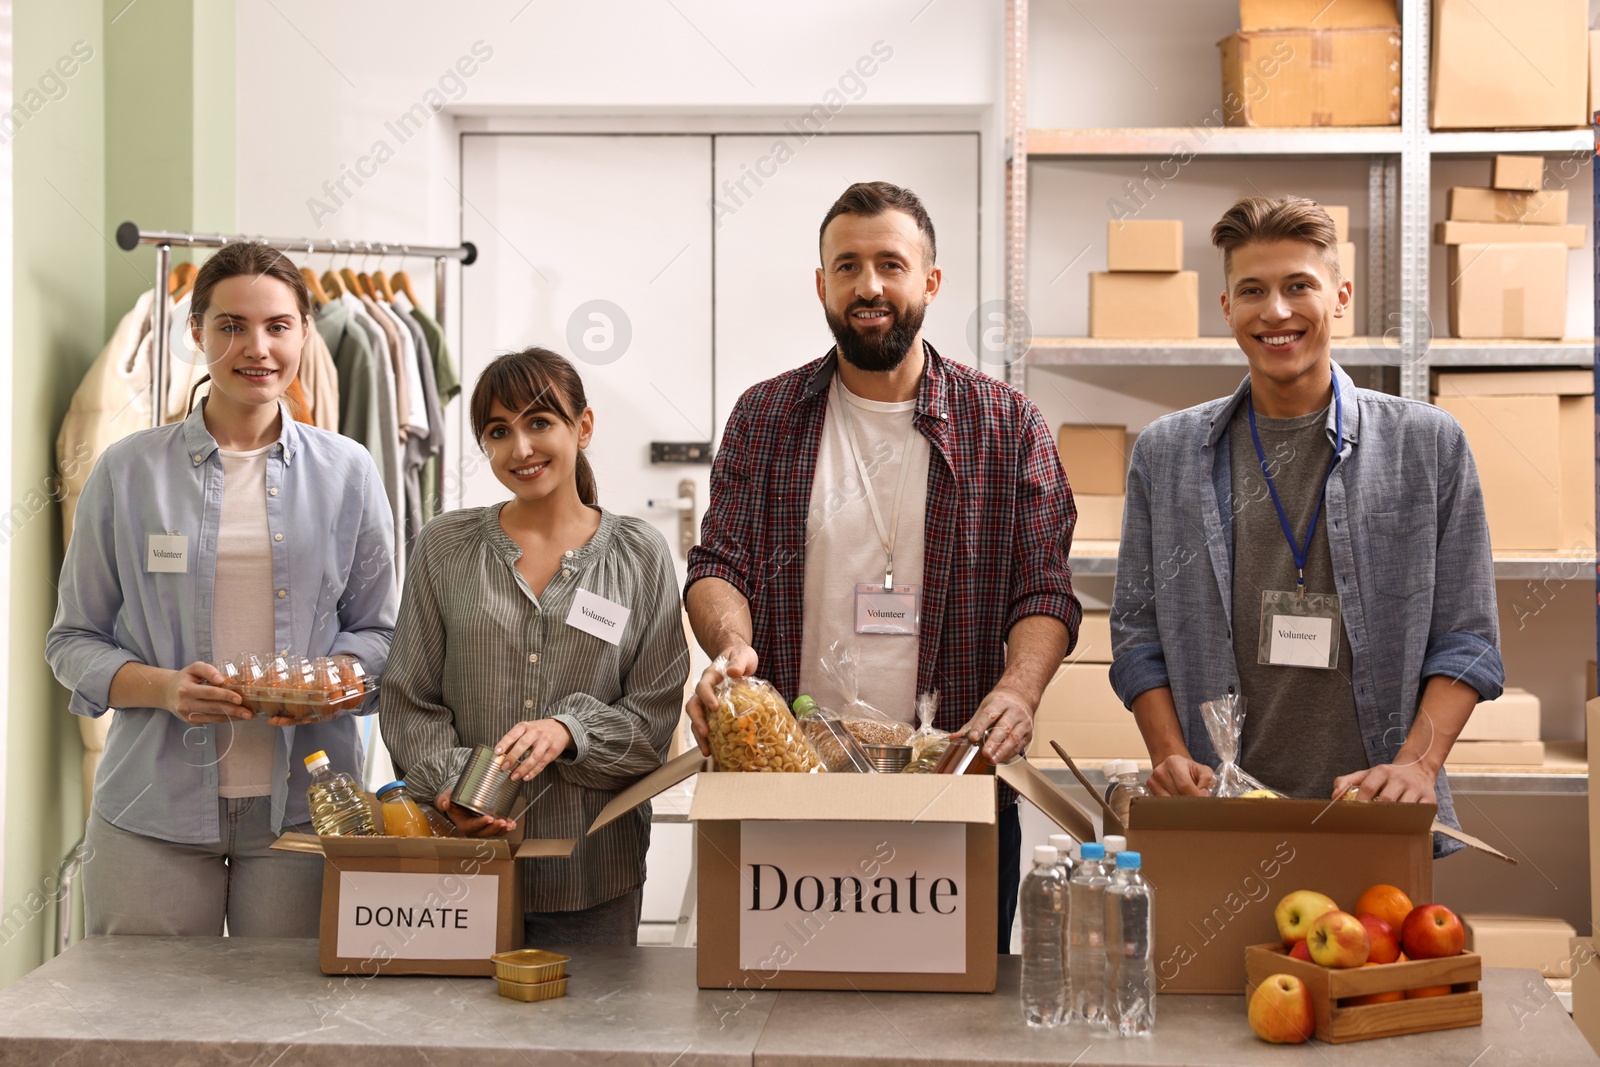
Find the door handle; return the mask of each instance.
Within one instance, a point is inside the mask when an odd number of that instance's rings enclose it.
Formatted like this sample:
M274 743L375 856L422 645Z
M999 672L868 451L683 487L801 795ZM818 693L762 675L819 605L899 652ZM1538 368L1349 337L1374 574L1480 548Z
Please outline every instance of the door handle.
M678 482L678 496L671 498L648 498L645 502L647 508L673 510L678 511L679 551L685 559L698 540L696 518L697 496L695 480L686 478Z

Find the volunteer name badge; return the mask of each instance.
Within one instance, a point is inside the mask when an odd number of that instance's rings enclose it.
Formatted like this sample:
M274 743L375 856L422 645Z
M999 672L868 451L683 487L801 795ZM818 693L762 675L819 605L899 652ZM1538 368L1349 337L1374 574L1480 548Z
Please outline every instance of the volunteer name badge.
M1340 614L1339 597L1335 594L1302 594L1297 591L1269 591L1263 593L1258 654L1258 663L1264 665L1306 667L1320 669L1337 668L1339 652Z
M619 644L630 614L630 609L595 594L580 587L575 594L572 606L566 621L568 625L599 638L613 645Z
M855 629L857 633L915 636L919 633L920 611L920 587L913 585L883 585L871 583L858 583L855 588Z
M188 573L188 536L179 534L150 534L147 539L147 573Z

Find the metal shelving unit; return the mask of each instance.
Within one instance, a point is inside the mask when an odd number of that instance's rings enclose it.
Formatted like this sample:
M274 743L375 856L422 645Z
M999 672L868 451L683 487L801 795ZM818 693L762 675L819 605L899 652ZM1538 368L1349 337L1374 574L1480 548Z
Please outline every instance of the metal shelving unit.
M1134 129L1028 129L1026 125L1027 0L1008 0L1007 126L1008 146L1006 286L1009 324L1020 331L1026 322L1027 218L1027 168L1032 159L1165 157L1180 152L1211 158L1271 158L1362 157L1369 159L1365 337L1334 342L1335 358L1349 366L1396 366L1401 396L1427 401L1430 368L1502 365L1533 366L1592 366L1595 341L1470 341L1428 336L1431 163L1437 157L1523 152L1594 154L1595 134L1592 128L1519 131L1430 131L1427 124L1430 0L1402 0L1402 124L1397 127L1265 128L1235 127L1169 127ZM1246 365L1230 338L1139 341L1012 336L1010 381L1023 389L1028 366Z

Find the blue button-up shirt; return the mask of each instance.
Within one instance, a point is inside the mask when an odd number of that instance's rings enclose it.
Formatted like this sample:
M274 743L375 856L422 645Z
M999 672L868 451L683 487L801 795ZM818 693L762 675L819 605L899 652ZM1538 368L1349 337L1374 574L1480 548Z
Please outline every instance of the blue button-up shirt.
M1459 423L1436 407L1356 387L1342 369L1333 367L1344 408L1343 441L1337 440L1331 403L1325 430L1341 457L1327 486L1324 513L1337 593L1352 651L1355 704L1369 765L1391 763L1407 738L1426 679L1438 675L1460 680L1489 701L1502 693L1505 670L1500 656L1494 572L1485 510L1474 461ZM1186 744L1195 760L1217 766L1199 711L1200 703L1240 689L1232 639L1232 485L1228 426L1248 392L1248 376L1233 395L1158 419L1140 435L1131 457L1112 617L1112 685L1126 706L1149 689L1170 685ZM1446 776L1442 769L1435 785L1441 821L1457 826ZM1449 852L1460 844L1437 838Z
M171 669L218 659L212 644L215 570L223 493L223 470L217 444L205 427L202 404L184 422L140 432L113 444L96 464L85 485L61 576L57 613L46 642L46 656L58 680L71 690L70 711L90 717L106 713L111 679L129 661ZM268 456L266 487L274 602L249 607L273 613L275 651L314 656L347 654L359 659L374 682L384 671L397 611L392 515L371 456L349 438L294 422L282 406L282 432ZM185 844L218 842L218 761L228 741L228 724L188 725L163 708L117 708L95 783L95 811L124 830ZM279 728L272 783L273 829L308 821L304 756L325 749L335 769L359 773L363 757L355 722L343 716L327 723ZM183 573L151 573L146 564L150 534L187 537L187 570Z

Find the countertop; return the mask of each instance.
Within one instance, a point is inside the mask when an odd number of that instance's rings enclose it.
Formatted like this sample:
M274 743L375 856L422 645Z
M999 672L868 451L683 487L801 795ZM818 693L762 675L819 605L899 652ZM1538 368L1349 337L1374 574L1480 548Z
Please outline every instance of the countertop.
M467 1063L475 1067L548 1064L891 1064L966 1063L1240 1067L1303 1064L1319 1067L1403 1063L1410 1067L1498 1067L1600 1064L1573 1023L1533 971L1486 970L1483 1026L1343 1045L1270 1046L1255 1039L1245 1024L1243 997L1166 996L1159 1000L1156 1032L1147 1038L1119 1039L1079 1027L1031 1031L1022 1024L1018 1006L1019 959L1002 956L996 995L705 991L695 988L693 949L597 948L575 951L568 997L535 1005L502 999L490 979L393 977L368 979L322 976L314 940L131 938L90 938L0 992L0 1063L10 1067L114 1063L126 1067L215 1064L353 1067Z

